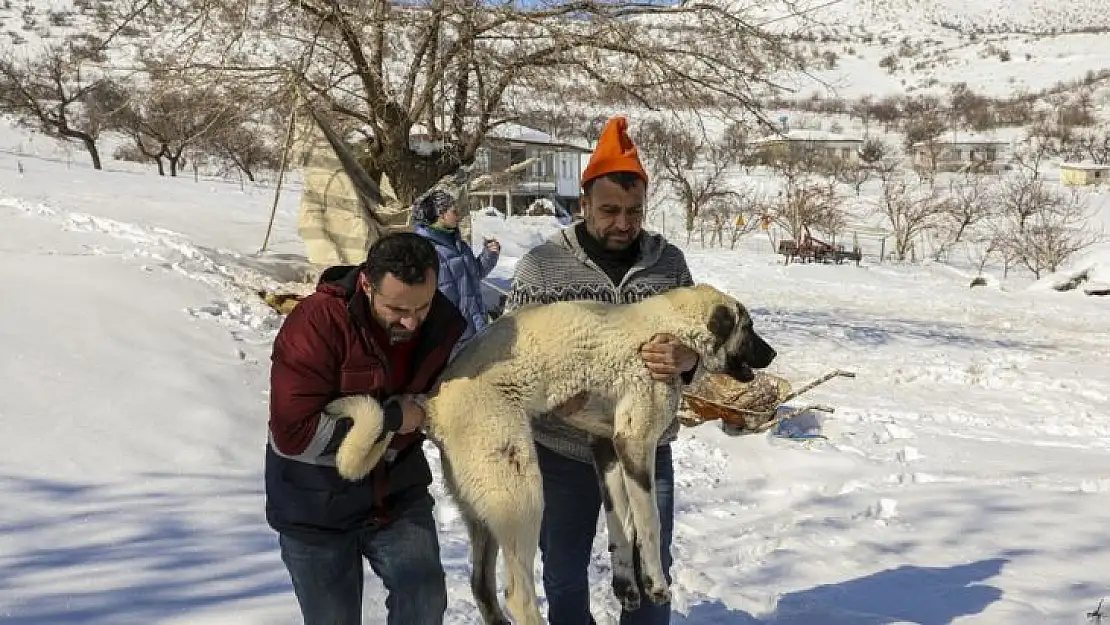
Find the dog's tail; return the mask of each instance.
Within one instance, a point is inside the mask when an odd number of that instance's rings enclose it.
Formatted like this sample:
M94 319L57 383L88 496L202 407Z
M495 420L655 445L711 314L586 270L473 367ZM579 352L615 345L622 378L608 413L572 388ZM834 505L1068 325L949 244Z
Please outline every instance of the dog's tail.
M393 432L387 432L384 437L381 436L384 425L384 414L380 405L374 398L367 395L353 395L334 400L324 410L338 417L349 417L354 423L339 446L336 456L336 464L339 474L346 479L355 481L365 477L382 458L393 436Z

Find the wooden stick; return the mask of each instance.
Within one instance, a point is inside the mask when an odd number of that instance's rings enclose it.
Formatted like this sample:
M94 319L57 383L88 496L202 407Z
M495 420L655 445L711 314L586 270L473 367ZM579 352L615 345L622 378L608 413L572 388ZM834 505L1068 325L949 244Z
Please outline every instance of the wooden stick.
M282 153L279 172L274 194L269 221L261 247L258 252L259 256L267 250L268 244L274 224L285 173L288 165L288 157L290 150L295 127L296 111L296 107L294 103L289 120L286 137Z
M855 377L855 373L839 369L835 369L828 372L783 398L780 403L784 403L836 377Z
M757 433L765 431L775 424L785 419L791 418L807 411L815 410L828 413L834 413L835 409L829 406L818 404L812 404L799 409L792 409L781 416L776 416L780 407L787 402L816 387L836 377L855 377L855 373L840 369L833 369L795 391L780 399L773 409L759 411L738 408L713 400L695 395L699 400L716 406L726 411L748 416L769 419L754 430ZM714 419L699 419L699 421L704 422Z

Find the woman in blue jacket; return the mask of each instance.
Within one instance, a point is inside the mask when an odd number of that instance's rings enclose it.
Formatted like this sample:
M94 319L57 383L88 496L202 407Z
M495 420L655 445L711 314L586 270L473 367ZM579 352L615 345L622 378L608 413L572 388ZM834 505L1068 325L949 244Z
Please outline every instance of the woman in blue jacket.
M467 320L468 326L459 342L460 346L490 321L482 296L481 282L495 267L499 259L500 245L495 239L487 240L481 254L476 257L471 248L462 238L458 229L460 217L455 198L437 188L419 200L412 208L416 232L434 243L440 264L438 289L453 302Z

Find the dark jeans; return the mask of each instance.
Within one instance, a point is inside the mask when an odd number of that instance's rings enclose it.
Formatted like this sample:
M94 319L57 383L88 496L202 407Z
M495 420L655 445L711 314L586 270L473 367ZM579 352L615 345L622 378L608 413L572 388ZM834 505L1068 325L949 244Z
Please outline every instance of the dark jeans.
M363 584L363 556L367 559L371 568L382 580L387 592L388 625L441 625L447 602L444 571L441 564L435 521L432 514L434 499L426 494L394 511L395 519L387 526L379 530L368 528L329 538L322 544L304 542L285 535L279 537L282 558L290 574L305 625L360 625Z
M548 605L548 619L551 625L590 625L594 623L590 612L588 571L593 543L602 506L600 487L592 465L567 458L536 444L542 478L545 503L540 543L543 573L542 578ZM674 486L671 448L669 444L657 448L655 477L661 526L660 544L663 568L669 583L672 560L670 551L674 521ZM670 622L670 604L655 605L645 599L635 612L621 612L620 625L663 625Z

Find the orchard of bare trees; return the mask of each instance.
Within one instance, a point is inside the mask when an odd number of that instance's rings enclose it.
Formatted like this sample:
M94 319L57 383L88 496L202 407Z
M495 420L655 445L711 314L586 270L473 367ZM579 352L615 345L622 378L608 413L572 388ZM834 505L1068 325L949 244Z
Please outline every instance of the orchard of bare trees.
M161 174L177 175L187 160L222 167L225 173L237 170L253 181L258 170L275 167L281 144L278 129L291 109L289 98L265 83L253 82L218 73L192 77L148 54L150 41L158 41L157 32L138 29L144 17L154 20L154 1L82 4L91 14L88 29L74 27L31 46L0 48L0 112L10 115L18 124L53 138L78 143L87 153L94 169L103 169L102 138L110 132L126 139L112 157L152 163Z
M861 223L880 224L891 235L884 248L887 259L912 262L928 256L941 261L961 252L981 273L989 263L1000 265L1004 274L1019 266L1038 278L1056 270L1074 254L1101 240L1103 234L1090 227L1091 209L1082 192L1067 190L1047 182L1041 172L1052 145L1033 134L1014 156L1014 167L997 173L965 172L944 175L925 166L912 166L889 145L870 138L853 158L829 157L820 151L797 148L759 155L772 174L777 190L754 193L743 185L737 166L756 157L748 148L727 149L727 139L715 143L681 128L654 122L641 129L641 139L652 159L656 179L684 209L687 239L700 232L702 245L735 247L737 238L760 224L774 224L781 233L796 243L818 234L832 244L845 241ZM871 194L861 195L861 188L869 182Z
M23 124L59 138L82 141L96 168L103 162L97 144L104 131L116 131L132 139L122 156L147 160L172 176L180 171L183 159L217 159L252 176L258 168L272 166L285 141L285 123L295 109L311 106L349 136L363 137L362 162L375 180L386 174L400 201L409 201L445 174L471 162L489 131L527 111L558 112L568 100L648 108L711 108L735 115L758 115L758 97L775 91L771 77L777 70L801 67L801 60L781 38L760 29L736 6L696 3L662 6L632 1L584 0L526 6L464 2L395 3L388 0L118 0L99 3L93 11L97 34L72 34L34 55L0 51L0 111L15 115ZM409 136L417 126L440 146L428 154L411 149Z
M386 174L400 201L410 201L441 177L472 161L489 131L527 111L556 111L568 101L660 108L711 108L737 115L758 115L757 97L774 89L770 78L776 70L800 67L801 61L780 38L763 31L736 8L703 3L666 6L629 1L552 2L534 6L464 2L396 3L383 0L352 2L332 0L121 0L98 12L103 38L88 37L86 52L76 53L76 37L57 45L47 60L10 58L0 67L7 85L0 109L19 113L24 122L58 136L83 139L97 163L96 138L108 128L133 138L133 152L174 174L188 153L223 159L249 174L283 146L283 121L295 108L312 106L344 133L363 137L362 163L374 179ZM429 153L414 151L408 138L417 126L439 145Z

